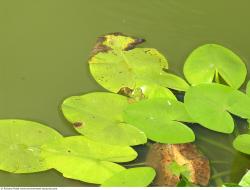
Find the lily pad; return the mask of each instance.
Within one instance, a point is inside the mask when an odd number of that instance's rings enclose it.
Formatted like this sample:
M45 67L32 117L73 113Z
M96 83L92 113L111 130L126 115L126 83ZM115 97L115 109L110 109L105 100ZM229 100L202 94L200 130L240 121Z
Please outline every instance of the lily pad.
M118 146L100 143L90 140L83 136L74 136L72 137L67 137L58 141L51 143L42 146L43 150L43 155L47 162L47 166L54 168L63 174L65 177L82 181L96 184L100 184L112 176L116 173L125 169L121 166L112 162L127 162L133 160L137 157L137 153L131 148L127 146Z
M145 100L130 105L125 109L124 114L124 120L129 123L135 126L144 132L148 138L154 141L164 143L174 144L191 142L195 140L194 134L192 130L181 122L194 122L189 116L185 109L184 104L178 101L164 98L155 99Z
M184 65L184 74L189 83L193 85L197 85L203 83L212 83L212 81L220 76L227 84L236 89L240 87L243 83L246 77L247 71L246 67L244 63L239 56L234 53L230 50L220 45L214 44L207 44L199 47L192 52L187 59Z
M122 113L125 108L129 103L129 99L123 96L111 93L99 92L94 93L90 93L82 96L74 96L67 99L63 102L62 106L62 110L67 120L71 122L76 130L80 133L93 140L107 143L117 145L133 145L144 144L147 140L145 134L141 131L135 127L129 124L125 123L122 117Z
M245 134L237 136L233 143L234 148L239 151L246 154L250 154L250 135L248 134Z
M165 98L174 100L178 100L177 99L173 93L167 88L157 85L145 85L139 88L143 91L142 92L146 98L150 99L157 98Z
M248 172L244 175L239 183L240 186L243 187L250 187L250 171L246 171Z
M29 173L42 171L50 169L46 164L43 157L40 156L41 150L41 145L48 143L52 141L56 141L62 138L60 134L54 130L42 124L30 121L18 120L8 119L10 120L0 120L0 170L2 170L14 173Z
M175 75L168 73L164 71L168 68L168 63L164 56L155 49L151 48L135 48L136 44L143 42L143 40L138 39L125 36L121 34L109 34L99 39L93 53L94 55L90 58L89 63L91 73L97 82L105 88L110 91L117 93L120 89L125 87L133 89L146 85L157 84L166 87L178 90L183 91L187 90L189 86L183 79Z
M122 171L114 175L110 178L105 181L102 185L102 187L146 187L151 184L156 174L154 169L150 167L139 167L137 168L133 168L125 170Z
M189 114L195 121L208 129L223 133L232 133L234 128L234 122L232 117L231 117L230 113L238 116L245 119L250 118L250 97L249 97L243 93L228 86L223 85L214 83L212 84L203 84L192 87L186 92L184 100L185 105L187 110Z
M135 89L124 88L120 89L121 90L117 93L131 98L131 101L138 102L136 101L140 101L144 99L164 98L176 100L178 99L175 96L172 91L167 88L157 85L145 85Z

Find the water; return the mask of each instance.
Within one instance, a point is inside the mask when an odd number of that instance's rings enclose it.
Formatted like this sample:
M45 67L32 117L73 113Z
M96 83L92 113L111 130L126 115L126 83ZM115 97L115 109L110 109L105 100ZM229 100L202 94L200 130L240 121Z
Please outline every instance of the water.
M64 119L59 108L64 98L73 95L78 95L93 91L104 91L101 87L93 80L88 71L87 61L89 54L97 36L110 32L118 31L147 39L143 47L153 47L158 49L169 59L170 69L173 73L183 76L182 67L185 59L192 49L203 43L215 42L230 48L242 57L248 65L250 58L250 26L248 22L250 15L248 8L250 4L248 0L229 1L225 0L212 0L208 1L192 0L187 1L181 0L156 0L152 1L146 0L128 0L124 1L118 0L107 0L103 1L97 0L41 0L37 1L31 0L0 0L0 90L0 118L17 118L33 120L46 124L54 128L66 136L77 134ZM0 172L0 186L82 186L86 184L64 178L54 170L46 172L19 175ZM230 161L230 165L225 168L217 166L218 171L237 171L236 174L229 174L225 180L237 181L238 177L249 164L246 157L240 154L232 155L214 148L210 150L206 144L210 157L217 155ZM211 138L218 139L215 133L208 133Z

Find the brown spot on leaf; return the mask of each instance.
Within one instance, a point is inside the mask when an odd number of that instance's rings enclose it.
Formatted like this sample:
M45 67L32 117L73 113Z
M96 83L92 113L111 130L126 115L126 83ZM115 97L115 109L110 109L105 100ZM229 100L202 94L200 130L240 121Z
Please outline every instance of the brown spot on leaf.
M129 97L131 97L132 93L133 93L133 89L132 89L128 87L122 87L118 92L118 94Z
M74 125L73 126L76 128L83 127L83 123L81 122L76 122L72 124Z
M107 51L111 50L111 48L105 45L103 45L103 42L107 39L103 36L102 36L98 38L96 44L93 49L91 53L91 57L92 57L100 52L109 52Z
M137 47L137 45L142 43L145 42L145 39L139 38L135 38L134 42L133 42L129 44L128 45L124 50L126 50L127 51L135 48L136 45Z
M128 103L131 104L136 103L138 101L134 98L128 98Z
M176 186L180 180L180 176L176 176L172 174L172 172L168 170L166 166L174 162L181 166L185 165L190 172L190 182L200 185L205 186L208 184L210 176L210 168L208 159L202 154L199 151L195 145L191 143L171 145L170 144L166 144L155 143L151 147L147 156L146 161L147 165L154 167L157 172L157 176L155 180L155 184L159 186Z
M108 33L107 35L121 36L128 36L126 35L121 32L114 32L112 33Z
M106 37L104 36L109 35L120 36L131 37L120 32L115 32L113 33L109 33L105 35L101 36L97 39L96 44L93 49L91 53L91 57L92 57L100 52L107 52L111 50L113 49L109 47L103 44L103 43L106 39ZM145 40L141 38L138 38L130 37L134 39L134 42L133 42L129 44L128 44L126 48L123 49L126 51L130 50L132 49L139 44L143 43L144 41L145 43Z

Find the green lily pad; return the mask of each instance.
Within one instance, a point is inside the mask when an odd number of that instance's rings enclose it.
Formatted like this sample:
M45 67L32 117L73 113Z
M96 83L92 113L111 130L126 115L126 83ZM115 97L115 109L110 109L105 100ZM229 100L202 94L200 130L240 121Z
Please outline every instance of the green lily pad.
M83 136L74 136L72 137L67 137L58 141L51 143L42 146L43 150L43 157L46 158L47 164L50 167L54 168L63 174L64 177L78 180L90 183L100 184L112 176L116 173L125 169L123 167L113 162L127 162L133 160L137 157L137 153L130 147L126 146L118 146L100 143L91 140Z
M157 84L166 87L178 90L183 91L187 90L189 86L183 79L175 75L164 72L168 67L167 61L163 55L159 53L156 49L150 48L134 48L137 44L143 42L142 40L125 36L120 34L109 34L99 39L93 51L94 55L90 58L89 63L91 73L97 82L105 88L110 91L117 93L120 89L125 87L133 89L146 85Z
M80 133L93 140L107 143L117 145L133 145L144 144L147 140L145 134L141 131L135 127L129 124L125 123L122 117L122 113L125 108L129 103L129 99L126 97L111 93L98 92L94 93L90 93L82 96L77 96L71 97L65 100L62 105L62 110L67 120L71 122L76 130Z
M250 118L250 97L249 97L243 93L228 86L223 85L214 83L212 84L203 84L192 87L186 92L184 100L185 105L187 110L189 114L195 121L208 129L223 133L232 133L234 128L234 123L233 119L230 114L231 113L245 119Z
M244 63L239 56L238 56L230 50L222 46L215 44L207 44L199 47L192 52L187 59L184 65L184 74L189 83L193 85L197 85L203 83L211 83L216 77L218 80L218 76L222 77L225 82L232 87L237 89L242 85L246 77L247 72L246 67Z
M240 186L243 187L250 187L250 173L249 169L245 175L244 175L239 183Z
M183 103L175 100L168 99L162 98L157 99L153 99L145 100L129 105L124 111L124 120L129 123L135 126L144 132L148 138L156 142L174 144L191 142L195 140L194 134L192 130L181 122L195 122L189 116L186 111Z
M137 168L133 168L125 170L122 171L114 175L110 178L105 181L102 185L102 187L146 187L151 184L156 174L154 169L150 167L139 167Z
M7 120L0 120L0 170L7 171L13 173L29 173L42 171L50 169L45 163L43 157L40 156L41 151L40 147L44 144L52 141L56 141L62 138L60 134L51 128L41 124L35 122L29 121L9 119Z
M238 136L237 136L233 143L234 148L239 151L246 154L250 154L250 135L248 134L243 134Z

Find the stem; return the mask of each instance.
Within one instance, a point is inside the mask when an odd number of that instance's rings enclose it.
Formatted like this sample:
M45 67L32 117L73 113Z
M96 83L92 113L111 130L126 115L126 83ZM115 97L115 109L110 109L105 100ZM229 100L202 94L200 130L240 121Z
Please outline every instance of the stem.
M216 160L214 161L210 161L211 164L229 164L229 162L227 161L220 160Z
M128 164L122 165L128 167L133 166L145 166L145 162L141 162L137 163Z
M235 154L234 150L228 147L223 144L219 143L215 141L213 141L205 137L201 136L200 136L197 138L212 145L216 146L229 152L233 154Z
M217 187L218 185L218 187L223 185L224 182L223 181L219 175L218 177L214 178L214 180ZM212 169L214 174L217 175L218 174L217 170L213 167ZM213 177L210 178L213 179Z
M220 178L226 175L228 175L232 172L230 170L226 170L228 171L225 171L217 173L210 178L213 179Z
M233 134L236 138L239 134L239 131L237 127L237 125L234 129Z

